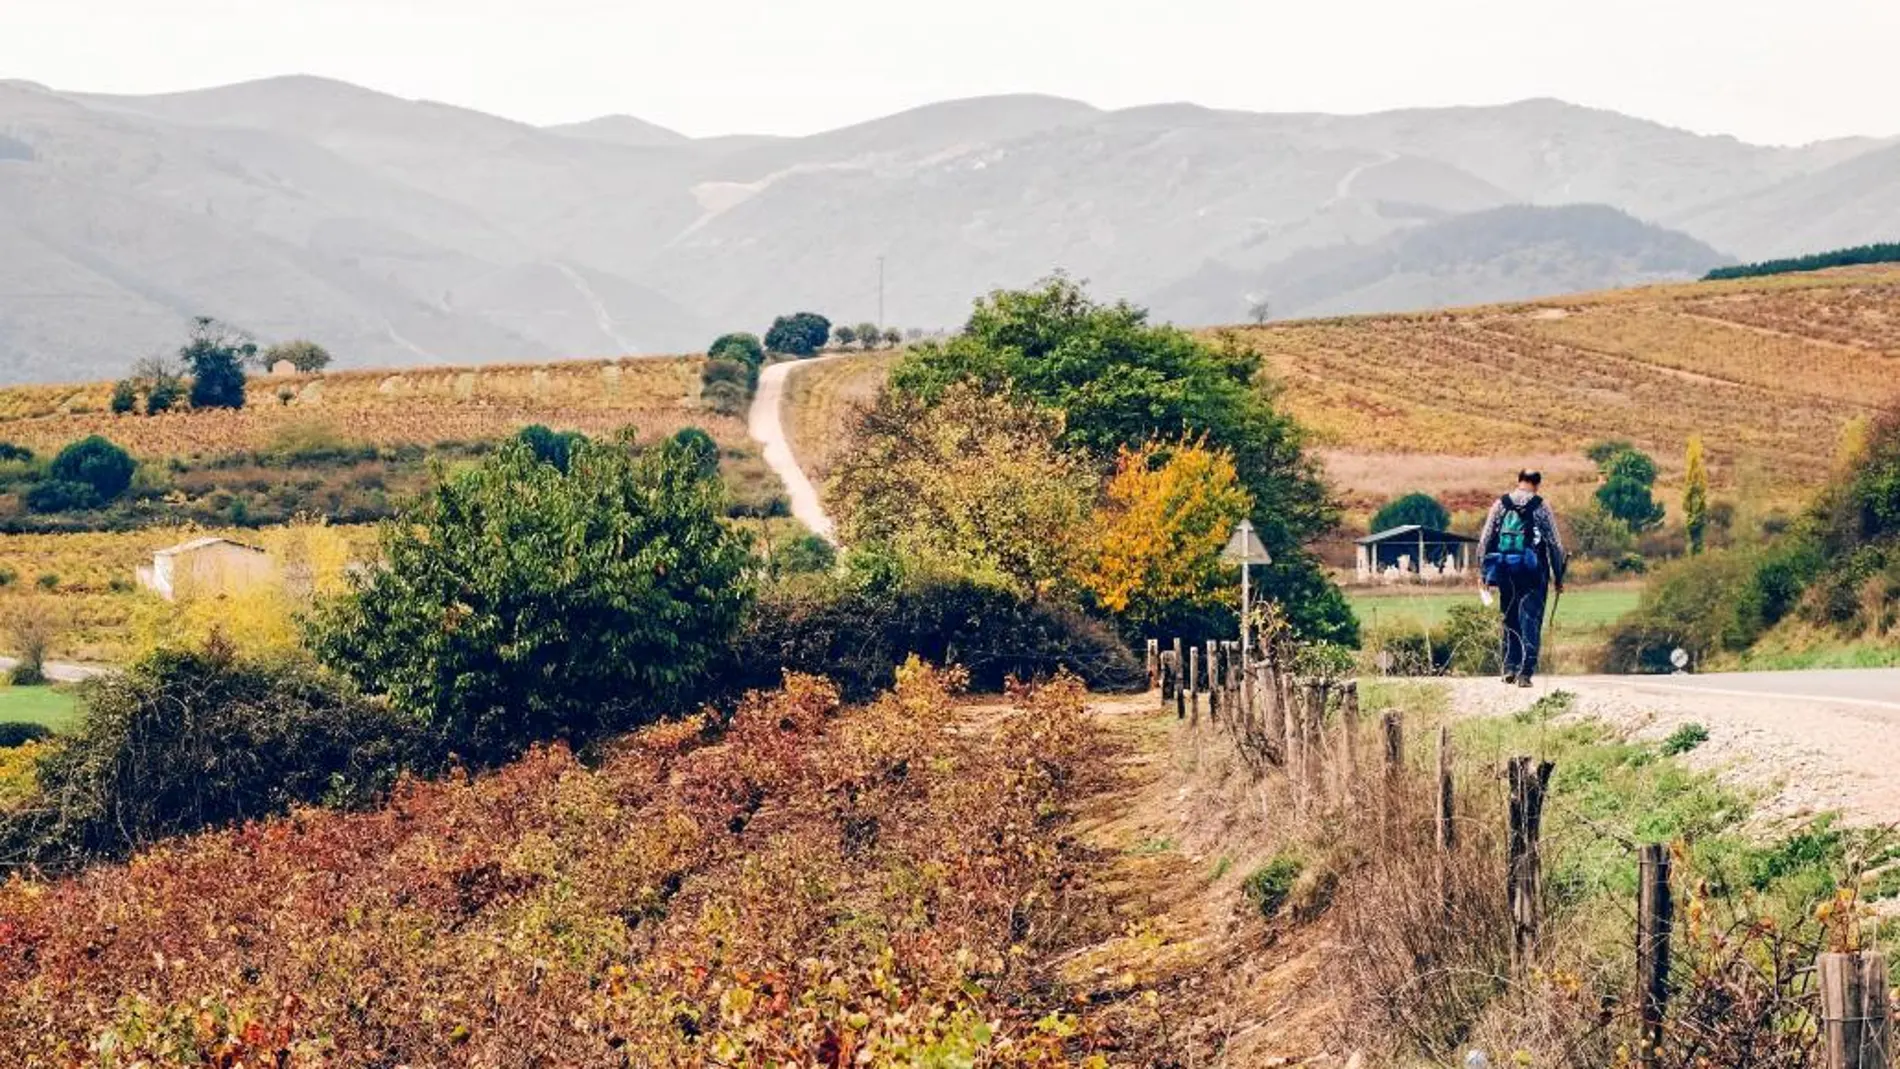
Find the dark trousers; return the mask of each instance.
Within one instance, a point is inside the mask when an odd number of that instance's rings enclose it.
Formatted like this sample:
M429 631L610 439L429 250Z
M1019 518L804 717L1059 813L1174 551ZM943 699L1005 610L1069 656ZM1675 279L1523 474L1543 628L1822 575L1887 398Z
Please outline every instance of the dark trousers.
M1502 598L1503 632L1502 650L1504 671L1508 674L1523 677L1534 676L1538 668L1544 615L1549 587L1544 583L1528 584L1508 584L1500 588Z

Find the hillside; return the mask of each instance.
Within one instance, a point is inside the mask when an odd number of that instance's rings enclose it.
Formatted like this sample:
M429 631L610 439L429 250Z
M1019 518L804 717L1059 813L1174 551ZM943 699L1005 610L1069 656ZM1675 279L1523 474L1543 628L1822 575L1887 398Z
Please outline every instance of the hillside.
M1249 273L1216 263L1154 296L1151 307L1159 317L1190 323L1216 322L1247 309L1251 298L1268 300L1276 320L1432 308L1463 303L1486 303L1696 276L1727 260L1720 252L1682 233L1647 224L1617 210L1597 205L1546 207L1513 205L1452 216L1399 232L1364 245L1345 245L1302 253Z
M1579 451L1593 440L1630 439L1657 455L1668 481L1692 433L1706 437L1718 489L1746 485L1776 503L1798 502L1807 483L1828 471L1844 423L1879 406L1900 403L1900 267L1881 266L1711 283L1674 284L1407 315L1369 316L1222 328L1209 333L1233 337L1264 352L1290 409L1307 428L1348 508L1362 511L1408 490L1424 489L1463 509L1480 506L1521 463L1540 466L1565 495L1594 485L1595 472ZM822 467L843 427L850 399L865 396L884 362L865 358L815 371L792 397L808 414L794 421L800 449Z
M626 115L546 129L316 78L293 77L155 97L104 97L0 81L0 362L0 382L113 377L134 359L172 345L188 316L214 314L269 341L314 335L354 367L465 363L692 350L724 328L760 329L775 314L807 306L847 321L870 318L878 307L877 260L886 261L885 307L897 326L954 327L976 294L1065 268L1109 294L1154 302L1192 278L1305 279L1309 256L1375 256L1296 302L1308 310L1392 309L1627 284L1781 251L1798 216L1836 246L1889 238L1883 143L1863 138L1788 149L1755 146L1553 101L1354 116L1234 113L1176 104L1107 112L1059 97L1013 96L947 102L808 137L688 139ZM1426 283L1380 256L1405 234L1507 206L1604 205L1709 245L1655 231L1594 255L1481 216L1497 248ZM1186 323L1230 322L1245 315L1243 286L1219 286L1179 313Z

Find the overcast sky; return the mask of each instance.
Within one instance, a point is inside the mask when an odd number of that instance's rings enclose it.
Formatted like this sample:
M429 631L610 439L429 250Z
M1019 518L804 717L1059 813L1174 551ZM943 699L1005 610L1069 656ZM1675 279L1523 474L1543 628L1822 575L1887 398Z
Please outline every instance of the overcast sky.
M1359 112L1397 107L1493 103L1548 95L1757 142L1794 143L1847 134L1900 135L1893 57L1900 46L1900 0L1308 0L1297 4L1260 0L675 0L664 5L635 0L0 0L0 77L24 78L64 89L138 93L194 88L287 73L323 74L405 96L440 100L541 124L626 112L696 135L742 132L798 134L839 126L936 100L1006 92L1048 92L1111 107L1178 100L1249 110Z

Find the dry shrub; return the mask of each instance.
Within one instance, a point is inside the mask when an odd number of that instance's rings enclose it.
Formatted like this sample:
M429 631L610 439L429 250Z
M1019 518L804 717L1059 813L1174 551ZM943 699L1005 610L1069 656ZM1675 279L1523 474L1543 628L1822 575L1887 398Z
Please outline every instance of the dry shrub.
M1343 889L1337 907L1345 943L1355 949L1341 956L1342 975L1353 1012L1344 1015L1344 1026L1351 1043L1385 1049L1401 1046L1435 1054L1448 1053L1465 1040L1471 1025L1508 984L1510 919L1505 899L1504 832L1494 797L1476 798L1468 788L1456 796L1455 849L1444 855L1437 848L1433 786L1409 768L1388 783L1379 769L1362 776L1353 795L1372 804L1347 806L1330 818L1341 840L1332 849ZM1358 752L1373 753L1369 734Z

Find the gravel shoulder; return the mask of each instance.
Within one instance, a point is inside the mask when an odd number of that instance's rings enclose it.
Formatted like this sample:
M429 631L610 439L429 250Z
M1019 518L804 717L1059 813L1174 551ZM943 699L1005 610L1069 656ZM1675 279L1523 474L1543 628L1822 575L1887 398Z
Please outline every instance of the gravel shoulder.
M1530 691L1507 687L1494 680L1451 680L1453 708L1461 715L1494 716L1515 714L1545 694L1562 689L1578 696L1566 718L1595 719L1632 738L1657 742L1685 724L1698 722L1708 730L1709 740L1682 757L1689 766L1714 772L1721 780L1757 799L1755 820L1770 826L1834 810L1852 825L1900 824L1900 692L1884 701L1884 682L1870 677L1845 681L1817 679L1804 686L1801 673L1779 673L1772 677L1696 677L1679 681L1672 677L1568 677L1543 680Z

